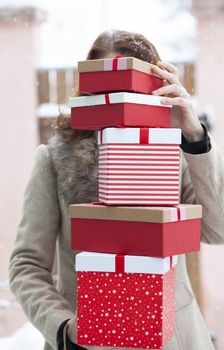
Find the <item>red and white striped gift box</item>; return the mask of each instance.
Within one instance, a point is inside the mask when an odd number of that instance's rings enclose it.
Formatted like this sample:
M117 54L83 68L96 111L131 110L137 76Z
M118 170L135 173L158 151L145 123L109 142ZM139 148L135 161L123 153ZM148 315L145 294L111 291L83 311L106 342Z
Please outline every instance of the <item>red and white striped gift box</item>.
M99 156L99 200L108 205L137 205L174 205L179 203L179 145L181 142L181 130L172 128L107 128L98 132Z

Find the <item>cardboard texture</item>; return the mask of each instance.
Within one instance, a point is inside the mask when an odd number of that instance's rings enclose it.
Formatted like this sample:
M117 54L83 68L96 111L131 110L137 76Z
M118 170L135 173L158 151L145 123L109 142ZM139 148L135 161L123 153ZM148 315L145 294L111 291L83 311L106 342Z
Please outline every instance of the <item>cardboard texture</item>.
M119 92L117 93L103 94L94 96L74 97L69 99L69 105L71 108L71 127L74 129L101 129L105 127L116 126L160 127L169 128L171 125L171 107L162 105L160 102L160 97L148 95L123 92Z
M78 73L87 72L112 71L121 70L135 70L148 74L153 75L152 71L153 65L149 63L133 57L116 57L114 58L99 59L91 60L79 61L78 64Z
M146 273L132 273L120 272L121 264L119 260L120 256L113 256L107 259L115 264L115 272L106 272L102 271L102 264L99 265L100 269L93 272L94 259L98 259L100 254L95 254L83 253L91 256L83 256L82 260L88 259L84 271L77 271L78 279L78 297L77 320L77 344L85 346L105 346L133 348L161 349L167 344L174 333L175 271L171 258L168 258L170 265L165 273L158 274L145 272ZM159 263L163 268L164 264L163 259L159 259ZM139 259L139 257L130 257L133 259ZM154 271L154 264L152 264L152 271ZM87 270L89 265L91 271ZM79 259L79 253L76 258Z
M194 204L180 204L176 206L172 207L152 206L153 207L144 206L123 207L125 206L108 207L100 203L84 203L82 204L73 204L69 206L69 212L70 218L78 218L107 220L130 221L164 223L174 222L195 219L202 219L202 206Z
M180 205L176 207L109 207L98 204L79 204L70 206L71 226L71 245L73 250L132 255L158 257L165 257L200 250L200 220L202 213L202 209L200 205Z
M99 59L83 61L78 63L79 79L79 86L80 92L89 94L96 93L114 91L131 91L146 94L151 94L153 90L155 90L163 86L163 80L153 75L152 70L153 65L132 57L122 57L116 58Z

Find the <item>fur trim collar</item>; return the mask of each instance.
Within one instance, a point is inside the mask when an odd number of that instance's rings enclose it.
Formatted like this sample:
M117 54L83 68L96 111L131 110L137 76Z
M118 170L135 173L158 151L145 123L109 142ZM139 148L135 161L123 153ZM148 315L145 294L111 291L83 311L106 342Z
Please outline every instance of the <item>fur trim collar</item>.
M57 177L58 192L63 198L67 204L89 202L98 200L98 183L97 179L98 173L98 157L96 136L83 139L66 140L60 135L54 135L49 142L48 146L51 158L53 162L54 169Z

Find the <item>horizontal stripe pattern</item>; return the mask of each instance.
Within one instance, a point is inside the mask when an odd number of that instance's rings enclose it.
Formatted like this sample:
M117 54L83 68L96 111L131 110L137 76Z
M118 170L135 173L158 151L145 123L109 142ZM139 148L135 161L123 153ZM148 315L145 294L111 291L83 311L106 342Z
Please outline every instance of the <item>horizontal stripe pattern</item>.
M133 149L140 150L145 149L145 150L158 148L159 149L179 149L179 145L177 144L160 144L158 143L145 145L141 144L125 144L123 143L109 144L110 143L106 144L99 145L99 150L104 149Z
M119 194L110 195L110 196L100 193L99 194L99 195L101 198L108 199L108 196L110 200L111 199L123 199L132 200L136 199L138 200L143 199L141 200L152 199L158 199L158 200L162 198L163 201L163 199L167 200L170 199L174 199L178 198L178 195L174 194L175 195L166 195L162 194L152 195L145 194L140 196L138 195L131 194L129 195L117 195Z
M106 192L99 191L99 195L106 198L108 197L112 199L115 198L119 198L126 199L124 198L130 199L130 196L132 199L141 198L151 198L149 199L162 197L165 198L174 198L178 197L178 190L176 191L158 191L154 192L149 191L142 193L137 192L139 191L130 191L127 193L122 192L124 191L117 191L114 193L110 191Z
M174 205L179 204L179 200L178 198L174 200L160 200L162 199L154 200L128 200L130 201L126 200L128 199L122 200L115 199L117 200L106 199L100 196L99 195L99 200L104 203L108 205Z
M112 145L99 145L99 172L98 176L99 188L99 200L107 204L118 205L122 204L159 205L173 205L179 203L179 145L160 145L156 144L152 145L130 145L114 144Z
M116 189L106 189L101 188L99 189L99 193L103 195L109 195L122 194L126 195L133 194L139 194L143 195L154 194L164 194L177 195L179 191L177 186L176 188L166 189L138 189L134 188L122 189L124 188Z
M166 157L148 156L138 157L128 156L124 158L125 157L111 157L109 158L105 156L106 157L100 157L99 162L99 164L121 164L119 163L126 164L135 164L134 162L138 161L140 165L141 163L146 165L148 161L148 164L160 164L165 163L172 164L178 162L179 164L179 156L173 157ZM109 163L112 162L114 163ZM157 162L159 163L154 163Z
M154 180L149 181L144 179L142 180L135 180L117 179L113 180L115 179L110 180L109 186L107 180L102 179L102 180L99 181L99 186L104 186L109 187L114 185L115 186L122 186L124 185L130 187L136 186L150 185L150 187L157 185L162 186L177 186L179 185L179 181L177 180L162 181Z
M158 181L158 180L162 181L166 181L179 180L179 175L173 176L164 176L153 174L151 176L147 174L145 175L140 175L136 174L132 175L127 174L121 175L117 175L119 174L109 176L108 174L101 174L98 178L100 183L101 180L110 180L108 181L115 180L128 180L132 181L139 180L145 181L150 180Z
M169 171L171 170L160 170L156 169L152 170L141 170L141 172L138 168L138 170L124 170L118 169L120 170L109 170L111 171L103 170L99 170L99 174L102 175L108 174L106 175L109 177L113 175L122 175L120 176L127 175L137 175L146 176L150 175L159 176L174 175L179 174L178 168L177 170Z
M108 187L106 184L100 183L99 185L99 189L103 191L108 190L108 191L112 190L116 190L118 191L122 189L123 191L132 189L133 190L137 190L141 191L152 190L150 191L157 190L173 190L178 189L178 182L175 184L161 184L157 185L153 184L146 186L148 185L142 184L135 184L131 185L125 184L110 184Z
M105 164L99 165L99 170L109 169L108 170L108 171L113 170L129 170L131 171L136 169L143 170L150 170L152 169L156 171L157 170L179 170L179 163L171 164L164 164L160 165L153 163L149 165L148 164L142 165L143 164L139 165L133 164L134 165L118 164L109 165Z

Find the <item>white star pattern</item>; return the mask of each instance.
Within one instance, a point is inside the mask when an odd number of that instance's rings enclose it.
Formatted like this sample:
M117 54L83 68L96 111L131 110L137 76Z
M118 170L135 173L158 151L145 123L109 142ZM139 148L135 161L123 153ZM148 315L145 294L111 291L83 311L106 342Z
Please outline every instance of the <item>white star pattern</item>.
M167 343L174 333L174 312L175 280L175 270L174 268L164 275L139 274L135 273L118 273L78 272L78 291L77 330L77 343L80 345L112 347L156 349L162 349Z

